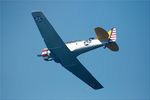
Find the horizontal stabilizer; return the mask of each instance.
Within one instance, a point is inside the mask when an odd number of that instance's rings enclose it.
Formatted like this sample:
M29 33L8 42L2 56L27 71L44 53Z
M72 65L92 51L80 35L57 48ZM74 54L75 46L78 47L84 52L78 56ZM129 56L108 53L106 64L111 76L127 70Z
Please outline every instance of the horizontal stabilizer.
M97 34L97 39L101 41L107 41L109 37L109 36L106 30L102 29L104 28L97 27L96 29L95 27L96 36Z
M110 42L110 43L106 45L106 47L113 51L119 51L119 47L116 42Z

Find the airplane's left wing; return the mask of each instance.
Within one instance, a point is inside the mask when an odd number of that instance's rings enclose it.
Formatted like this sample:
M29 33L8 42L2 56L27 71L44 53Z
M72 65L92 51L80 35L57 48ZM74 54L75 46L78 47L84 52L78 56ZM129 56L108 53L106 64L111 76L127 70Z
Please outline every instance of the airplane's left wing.
M45 16L44 16L42 12L33 12L32 15L36 23L41 34L48 49L51 51L55 58L56 59L68 70L71 72L80 79L86 83L90 86L95 89L99 89L104 87L91 75L88 71L79 61L75 56L68 48L63 41L59 36L52 26L48 21Z
M76 61L76 64L64 66L65 68L71 72L76 76L87 84L94 89L100 89L104 87L92 76L92 75L79 61L77 58L74 58L74 61Z

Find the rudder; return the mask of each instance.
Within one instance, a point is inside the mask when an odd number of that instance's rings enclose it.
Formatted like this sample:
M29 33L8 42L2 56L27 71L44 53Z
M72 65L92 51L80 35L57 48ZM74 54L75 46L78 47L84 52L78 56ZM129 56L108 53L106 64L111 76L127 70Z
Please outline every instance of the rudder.
M109 32L108 30L109 38L109 43L105 46L108 48L113 51L119 51L119 47L115 41L116 41L117 37L116 32L117 34L117 31L115 27L113 27Z

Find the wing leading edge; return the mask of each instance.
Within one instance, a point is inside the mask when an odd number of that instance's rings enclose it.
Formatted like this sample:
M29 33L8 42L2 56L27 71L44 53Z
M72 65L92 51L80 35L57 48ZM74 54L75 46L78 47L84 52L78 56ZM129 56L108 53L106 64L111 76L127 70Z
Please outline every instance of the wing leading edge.
M61 65L65 67L65 68L71 72L80 79L86 83L90 86L95 89L99 89L104 87L91 75L88 71L79 61L72 53L67 47L63 41L59 36L55 30L46 18L42 12L33 12L32 15L41 34L47 47L52 53L55 57L56 58L60 61Z

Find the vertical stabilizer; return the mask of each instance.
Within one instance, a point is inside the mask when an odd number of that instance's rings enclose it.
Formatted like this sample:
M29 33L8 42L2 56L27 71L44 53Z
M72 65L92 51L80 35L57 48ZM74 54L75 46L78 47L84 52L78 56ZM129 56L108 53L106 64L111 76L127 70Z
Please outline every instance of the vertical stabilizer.
M109 31L108 32L110 41L108 42L115 42L117 38L116 32L116 28L115 27L113 28Z
M119 47L116 42L115 42L117 38L117 36L116 32L117 34L116 29L114 26L109 32L108 30L109 38L109 43L105 46L108 48L113 51L118 51L119 49Z

